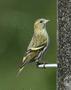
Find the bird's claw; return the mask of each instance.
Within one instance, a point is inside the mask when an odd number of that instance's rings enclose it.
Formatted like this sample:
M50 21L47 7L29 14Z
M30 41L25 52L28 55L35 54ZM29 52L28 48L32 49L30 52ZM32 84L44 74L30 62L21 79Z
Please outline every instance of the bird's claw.
M44 62L44 63L37 62L36 65L38 67L40 66L38 65L43 65L43 67L41 68L45 69L46 68L45 65L48 64Z

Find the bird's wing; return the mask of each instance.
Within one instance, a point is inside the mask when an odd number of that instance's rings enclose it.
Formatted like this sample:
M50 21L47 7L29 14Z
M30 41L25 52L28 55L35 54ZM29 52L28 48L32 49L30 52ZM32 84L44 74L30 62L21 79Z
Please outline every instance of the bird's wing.
M41 51L46 47L47 47L47 39L45 37L45 39L39 36L37 37L33 36L33 37L27 49L26 55L23 57L22 63L21 63L19 72L21 72L25 64L26 64L33 61L34 59L35 58L36 58Z
M32 47L28 49L26 53L33 51L37 51L43 49L45 47L46 43L43 44L36 47Z
M33 62L34 61L34 57L35 59L39 54L42 50L43 51L46 46L45 47L45 43L43 46L39 46L36 48L31 48L27 51L25 56L24 56L22 61L21 66L22 67L26 64L30 62Z
M27 49L27 51L30 50L37 50L42 49L45 45L46 43L47 45L47 38L43 37L40 35L37 36L33 35L32 39Z
M39 46L41 47L31 48L30 49L30 50L35 51L42 49L44 46Z
M37 57L41 50L44 49L45 45L45 44L42 45L35 48L31 48L28 50L27 50L26 54L23 58L22 62L20 66L20 68L18 72L18 76L20 74L23 69L25 64L33 61L35 57Z

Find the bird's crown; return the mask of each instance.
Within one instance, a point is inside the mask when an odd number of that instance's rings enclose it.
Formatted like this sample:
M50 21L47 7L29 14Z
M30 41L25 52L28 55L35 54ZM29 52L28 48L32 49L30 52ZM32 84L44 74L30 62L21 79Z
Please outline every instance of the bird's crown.
M40 23L44 23L44 24L50 21L50 20L45 19L43 18L39 18L41 19L37 19L35 22L35 25Z
M44 27L46 23L50 21L50 20L45 19L43 18L39 18L41 19L37 19L34 24L34 28L39 28L39 29Z

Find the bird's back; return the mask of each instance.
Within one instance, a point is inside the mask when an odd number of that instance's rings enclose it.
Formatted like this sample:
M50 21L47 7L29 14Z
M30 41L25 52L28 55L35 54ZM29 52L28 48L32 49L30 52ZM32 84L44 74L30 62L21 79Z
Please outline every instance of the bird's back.
M35 35L37 34L34 34L30 43L27 49L26 56L25 54L26 58L24 59L23 60L24 65L25 64L29 62L34 61L34 58L38 56L38 55L41 51L43 49L37 50L33 51L35 50L31 50L31 48L36 48L41 46L44 45L43 48L47 47L46 48L48 47L49 40L48 35L49 34L45 33L47 31L44 32L43 33L41 32L42 33Z
M40 31L39 33L34 33L34 34L31 41L30 42L30 43L27 49L28 50L33 47L33 48L37 48L35 47L42 45L43 43L47 43L48 46L49 41L48 32L47 34L46 30L42 30L44 31Z

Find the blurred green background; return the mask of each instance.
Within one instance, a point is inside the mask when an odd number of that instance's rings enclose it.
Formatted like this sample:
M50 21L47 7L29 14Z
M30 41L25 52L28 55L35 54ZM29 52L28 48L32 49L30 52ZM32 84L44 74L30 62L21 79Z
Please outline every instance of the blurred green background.
M33 25L35 20L42 17L42 18L46 18L52 20L48 23L47 30L50 37L50 45L48 51L44 57L43 59L47 62L50 63L56 63L56 0L0 0L0 90L56 90L56 70L55 68L51 68L43 69L36 68L35 64L31 64L27 65L23 71L20 75L19 77L16 77L17 72L18 68L18 62L22 60L24 53L25 52L33 33Z

